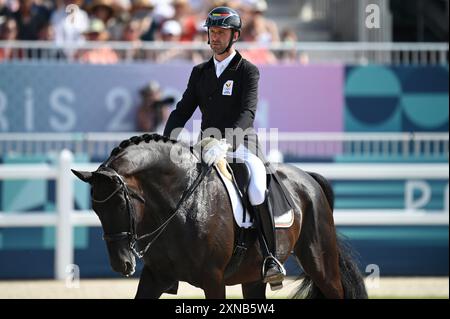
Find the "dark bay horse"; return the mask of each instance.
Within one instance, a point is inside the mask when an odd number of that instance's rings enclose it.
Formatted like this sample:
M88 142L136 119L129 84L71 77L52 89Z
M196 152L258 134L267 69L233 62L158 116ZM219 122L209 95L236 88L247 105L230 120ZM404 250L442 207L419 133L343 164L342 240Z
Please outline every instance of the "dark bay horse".
M241 284L244 298L265 298L266 285L261 280L262 257L257 239L249 248L238 270L228 277L223 274L232 256L237 228L232 212L231 204L222 181L214 169L207 174L197 157L188 146L156 134L146 134L125 141L112 151L111 156L94 172L73 172L82 180L91 184L92 205L101 222L112 268L116 271L125 275L133 274L135 267L134 253L143 255L144 265L136 294L136 298L159 298L161 294L176 287L179 281L184 281L204 290L206 298L225 298L225 285ZM338 241L332 213L333 207L333 193L327 181L318 174L308 173L290 165L279 165L277 171L293 198L295 215L294 224L289 228L277 229L277 251L283 263L293 251L307 276L299 287L298 294L308 298L367 298L363 278L351 257Z

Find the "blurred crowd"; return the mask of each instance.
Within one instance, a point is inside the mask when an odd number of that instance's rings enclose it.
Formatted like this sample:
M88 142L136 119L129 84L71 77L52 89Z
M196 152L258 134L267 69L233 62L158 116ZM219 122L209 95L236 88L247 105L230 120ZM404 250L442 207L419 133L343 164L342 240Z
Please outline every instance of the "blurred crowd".
M278 30L276 23L265 16L268 3L264 0L0 0L0 41L25 40L41 40L55 42L60 50L48 50L42 49L33 53L34 57L65 58L69 56L85 63L115 63L125 58L136 60L147 59L162 63L176 60L191 61L198 63L209 57L210 52L202 50L181 50L177 48L152 52L141 49L141 44L147 41L174 42L207 42L207 32L203 25L209 11L216 6L226 6L236 9L241 15L243 26L240 41L253 42L263 44L277 42L294 43L298 41L296 33L292 30ZM248 59L255 63L262 64L287 61L291 62L302 61L295 50L275 53L262 46L257 49L248 49L240 52ZM0 50L0 61L9 58L18 58L29 53L2 46ZM108 41L125 41L135 44L132 51L120 52L108 46ZM72 48L82 45L88 41L105 42L105 45L97 45L89 49L77 50Z

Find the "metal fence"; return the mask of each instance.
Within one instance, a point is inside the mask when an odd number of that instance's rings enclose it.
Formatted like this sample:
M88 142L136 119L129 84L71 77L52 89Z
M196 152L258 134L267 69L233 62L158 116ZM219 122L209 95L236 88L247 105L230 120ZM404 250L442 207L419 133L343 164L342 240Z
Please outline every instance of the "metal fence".
M381 42L376 43L368 42L325 42L271 43L263 45L251 42L237 42L236 47L245 55L247 54L251 56L272 54L275 59L269 59L266 63L272 63L307 64L340 63L359 65L372 64L411 65L448 65L448 55L449 47L448 43L403 43ZM126 63L144 61L161 63L186 62L199 62L210 57L210 49L205 43L197 42L182 43L178 42L87 42L81 45L58 45L50 41L0 41L0 51L8 52L3 61L49 61L72 62L77 61L82 53L91 50L95 50L107 47L117 53L118 63ZM167 52L173 52L169 56Z
M365 161L435 161L448 161L449 155L449 133L360 133L338 132L279 132L275 134L260 134L260 140L263 148L267 154L273 151L281 152L287 160L291 157L291 161L323 159L347 158ZM24 155L59 153L63 149L70 149L74 154L86 155L90 158L98 160L105 159L109 156L110 151L122 141L140 133L134 132L127 133L0 133L0 156L19 154ZM191 143L195 141L196 134L192 134Z

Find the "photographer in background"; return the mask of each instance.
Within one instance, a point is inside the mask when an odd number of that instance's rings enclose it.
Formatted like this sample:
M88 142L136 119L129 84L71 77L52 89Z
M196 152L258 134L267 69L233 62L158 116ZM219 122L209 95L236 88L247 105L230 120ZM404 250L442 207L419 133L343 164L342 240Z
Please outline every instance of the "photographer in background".
M140 90L142 100L137 112L137 131L142 132L154 132L162 134L166 123L171 111L170 107L175 101L175 97L170 97L162 98L162 93L160 85L157 81L151 81Z

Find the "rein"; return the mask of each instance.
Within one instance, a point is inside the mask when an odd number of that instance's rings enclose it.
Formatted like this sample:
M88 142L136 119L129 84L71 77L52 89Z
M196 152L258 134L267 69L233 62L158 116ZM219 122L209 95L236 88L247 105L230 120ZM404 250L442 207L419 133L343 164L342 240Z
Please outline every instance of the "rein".
M131 202L130 197L133 197L145 204L144 198L135 191L127 186L126 182L123 179L116 171L111 168L105 166L103 168L113 173L119 180L120 186L117 188L109 195L105 199L99 200L92 198L92 201L98 203L104 203L112 198L121 190L123 190L130 221L130 230L127 232L121 232L113 234L104 234L103 237L105 241L114 241L128 239L130 244L130 248L135 255L139 258L142 258L147 252L152 245L164 231L171 221L178 213L183 204L194 192L206 175L208 175L212 168L212 165L205 168L202 164L202 171L188 189L185 190L181 198L178 202L174 211L158 228L151 232L138 237L136 230L136 215L134 207ZM140 241L154 235L154 238L141 249L138 248Z

